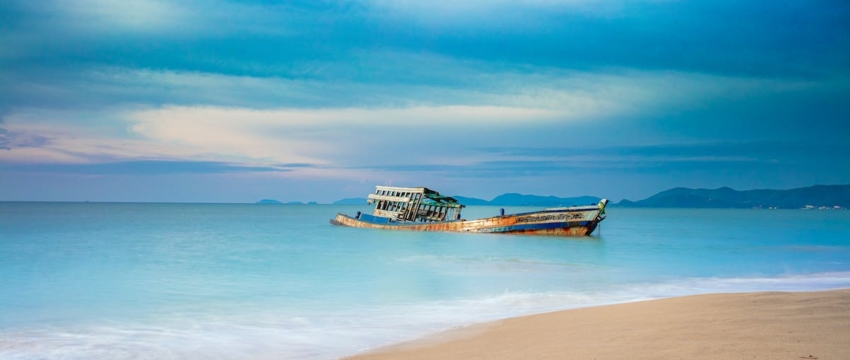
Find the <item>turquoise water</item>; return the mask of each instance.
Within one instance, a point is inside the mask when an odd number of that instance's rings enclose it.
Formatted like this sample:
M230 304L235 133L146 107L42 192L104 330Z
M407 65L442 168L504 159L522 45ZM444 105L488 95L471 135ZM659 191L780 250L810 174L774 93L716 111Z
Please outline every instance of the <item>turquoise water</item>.
M470 323L552 310L699 293L773 290L794 291L850 287L850 211L637 209L610 209L597 235L581 238L564 238L479 234L397 232L333 227L327 221L339 212L369 211L363 206L298 205L19 203L0 203L0 359L241 359L245 358L330 359ZM497 215L499 208L473 207L464 211L465 218ZM534 210L530 208L508 208L509 212Z

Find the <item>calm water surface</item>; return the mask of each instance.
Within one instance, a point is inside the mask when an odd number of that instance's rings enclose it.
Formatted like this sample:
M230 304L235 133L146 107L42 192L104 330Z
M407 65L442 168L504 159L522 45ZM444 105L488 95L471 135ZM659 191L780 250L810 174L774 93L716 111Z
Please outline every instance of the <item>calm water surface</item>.
M773 290L796 291L850 287L850 211L641 209L609 209L608 218L593 237L567 238L476 234L395 232L334 227L327 222L338 212L370 211L364 206L300 205L17 203L0 203L0 359L237 359L250 358L331 359L455 326L544 311L698 293ZM498 207L472 207L464 211L465 218L497 215ZM533 210L537 208L507 208L508 212Z

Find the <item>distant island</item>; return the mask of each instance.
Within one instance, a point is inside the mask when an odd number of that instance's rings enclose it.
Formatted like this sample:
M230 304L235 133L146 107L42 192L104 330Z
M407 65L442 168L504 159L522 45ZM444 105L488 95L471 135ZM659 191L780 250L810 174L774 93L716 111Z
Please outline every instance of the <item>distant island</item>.
M271 199L263 199L261 200L256 202L255 204L269 205L304 205L305 203L296 201L288 202L284 203L277 200ZM308 205L315 205L318 203L314 201L312 201L305 204Z
M845 209L850 207L850 185L815 185L815 186L785 190L773 190L767 189L739 191L726 187L714 189L693 189L680 187L664 191L645 199L637 201L632 201L625 199L616 204L617 207L666 208L735 208L816 209Z
M270 199L263 199L261 200L256 202L255 204L272 205L280 205L283 203L281 202L276 200Z
M331 204L338 205L359 205L366 204L367 202L367 198L347 198L336 201L335 201Z

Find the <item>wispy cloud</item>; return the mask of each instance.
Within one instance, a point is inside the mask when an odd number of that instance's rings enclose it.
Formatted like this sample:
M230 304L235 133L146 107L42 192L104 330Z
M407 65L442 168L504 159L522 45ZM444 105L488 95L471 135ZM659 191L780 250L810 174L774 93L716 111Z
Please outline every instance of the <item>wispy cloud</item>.
M633 157L648 159L669 159L673 161L680 159L748 161L755 160L770 161L769 155L780 154L786 157L792 157L796 154L827 151L832 152L850 148L850 144L842 143L821 144L817 149L812 149L807 141L749 141L747 142L703 142L649 145L611 146L606 145L590 147L497 147L480 148L475 151L502 156L522 157L533 159L557 159L594 156L622 158Z
M109 175L153 175L194 173L199 174L239 173L252 172L286 172L292 170L284 166L265 167L257 166L247 166L217 162L185 161L150 161L132 161L86 164L0 164L0 169L7 171L17 171L43 173L76 174Z
M514 177L543 176L555 174L604 174L645 173L668 174L674 172L732 170L760 171L767 169L774 171L790 167L801 169L811 169L829 165L829 161L811 161L819 152L850 152L850 144L826 144L814 149L807 143L767 142L761 141L744 143L701 143L640 146L551 147L521 148L480 148L471 150L483 154L475 160L460 164L448 162L432 164L409 164L397 163L363 167L376 170L408 172L436 172L455 177Z
M444 106L430 107L370 109L333 109L259 110L205 107L172 107L115 113L111 111L88 113L90 117L76 121L73 116L61 111L39 111L19 113L9 117L0 143L7 150L0 153L0 161L15 162L69 162L80 163L140 159L206 160L219 159L255 164L294 163L335 164L352 151L351 140L359 138L366 143L359 147L365 152L385 152L385 147L423 146L435 140L419 136L418 127L427 124L436 128L450 126L469 128L488 126L501 122L530 124L536 121L552 121L558 114L547 110L499 107ZM107 121L109 126L91 127L100 121ZM408 155L391 153L384 156L401 157Z
M65 16L67 21L71 22L90 31L96 31L104 28L123 29L139 32L152 31L159 33L175 30L182 23L188 22L189 11L178 3L160 0L69 0L65 1L57 1L53 4L56 11Z
M14 132L10 132L6 129L0 128L0 150L10 150L13 148L32 148L43 147L49 142L48 138L34 134L19 134Z

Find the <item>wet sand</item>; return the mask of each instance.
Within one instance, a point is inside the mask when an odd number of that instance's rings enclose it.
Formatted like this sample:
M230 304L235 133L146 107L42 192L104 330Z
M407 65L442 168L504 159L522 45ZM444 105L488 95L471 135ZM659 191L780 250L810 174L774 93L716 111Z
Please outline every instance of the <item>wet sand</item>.
M778 292L700 295L569 310L509 319L452 330L414 341L378 349L349 358L358 360L423 359L598 359L822 359L850 359L850 289L833 291L788 293Z

